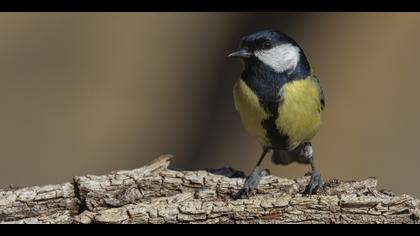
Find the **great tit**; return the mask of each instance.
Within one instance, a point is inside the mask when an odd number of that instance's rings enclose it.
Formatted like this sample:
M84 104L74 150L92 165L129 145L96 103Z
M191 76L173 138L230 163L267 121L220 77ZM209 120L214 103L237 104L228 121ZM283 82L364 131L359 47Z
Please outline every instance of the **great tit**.
M272 150L272 161L276 164L286 165L295 162L311 165L311 179L304 192L311 195L323 187L323 183L320 174L315 167L311 144L310 140L315 136L321 126L321 113L325 106L325 97L319 81L315 75L302 49L292 38L281 32L269 30L254 33L242 38L240 48L228 56L242 59L244 67L242 74L235 84L233 89L234 105L240 116L243 125L247 131L259 141L263 148L262 153L252 173L246 178L243 188L233 197L240 198L243 194L247 195L255 189L263 176L267 175L267 171L260 169L260 165L267 153Z

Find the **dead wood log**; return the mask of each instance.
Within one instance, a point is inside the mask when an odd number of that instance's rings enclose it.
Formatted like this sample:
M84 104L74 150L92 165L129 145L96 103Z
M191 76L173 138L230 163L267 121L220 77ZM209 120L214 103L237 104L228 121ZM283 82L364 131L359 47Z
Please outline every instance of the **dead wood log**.
M245 199L233 200L231 196L243 185L244 173L230 168L193 171L179 171L169 169L171 155L163 155L148 165L135 170L114 172L108 175L97 176L91 175L75 177L71 183L6 190L0 190L0 223L73 223L80 224L103 223L420 223L420 201L407 195L395 196L392 192L377 190L377 179L371 178L361 181L349 181L327 180L324 192L311 196L301 196L304 189L309 180L309 176L293 180L272 176L264 177L254 196Z

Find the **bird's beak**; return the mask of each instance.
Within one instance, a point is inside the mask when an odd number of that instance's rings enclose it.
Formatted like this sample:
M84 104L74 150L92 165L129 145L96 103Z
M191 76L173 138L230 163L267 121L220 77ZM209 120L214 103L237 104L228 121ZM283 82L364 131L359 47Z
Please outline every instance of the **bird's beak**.
M250 52L248 48L240 48L240 49L228 55L228 57L235 58L249 58L253 55L252 52Z

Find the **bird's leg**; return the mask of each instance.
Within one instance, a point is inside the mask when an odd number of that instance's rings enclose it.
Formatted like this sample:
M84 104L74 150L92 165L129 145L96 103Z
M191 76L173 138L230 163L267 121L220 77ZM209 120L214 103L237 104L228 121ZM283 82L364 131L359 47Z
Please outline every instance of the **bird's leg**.
M303 148L302 150L303 154L307 159L311 166L311 178L309 183L306 187L304 193L304 194L309 195L313 194L317 191L322 189L324 184L321 178L321 176L318 170L316 169L313 156L312 146L310 142L306 142L308 143L305 143Z
M238 199L242 197L244 195L249 196L258 185L262 177L267 176L270 174L269 170L265 169L261 169L260 166L265 157L269 150L269 148L265 147L263 147L263 151L260 157L260 158L251 174L247 177L246 178L243 186L233 197L234 199Z

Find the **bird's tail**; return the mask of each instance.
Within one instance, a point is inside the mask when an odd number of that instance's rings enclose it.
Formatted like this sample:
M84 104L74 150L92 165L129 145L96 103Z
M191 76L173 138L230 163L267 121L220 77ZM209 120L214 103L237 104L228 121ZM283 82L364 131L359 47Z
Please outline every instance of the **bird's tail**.
M293 150L289 151L279 150L273 150L272 155L272 161L274 164L281 165L287 165L292 163L295 162L303 164L309 164L309 161L305 156L302 149L305 147L303 145L299 145L298 147Z

